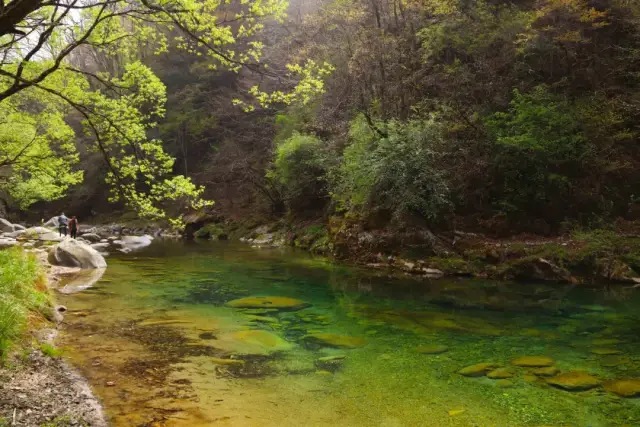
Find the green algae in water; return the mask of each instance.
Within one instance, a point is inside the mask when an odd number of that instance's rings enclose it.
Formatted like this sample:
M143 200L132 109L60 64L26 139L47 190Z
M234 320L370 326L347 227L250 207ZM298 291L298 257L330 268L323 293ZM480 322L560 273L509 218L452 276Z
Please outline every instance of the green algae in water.
M640 377L640 349L637 332L639 297L627 294L619 302L599 292L580 289L456 279L421 282L318 261L300 252L285 250L261 250L225 242L206 242L198 244L156 242L141 252L111 257L97 293L92 291L59 297L72 312L91 312L91 316L68 316L65 340L74 361L89 378L116 425L147 425L155 422L183 426L227 425L284 426L398 426L487 425L510 426L566 425L639 425L640 407L637 400L620 398L599 388L577 393L550 387L544 378L533 374L534 368L512 366L509 362L521 356L549 355L560 372L586 370L600 380ZM224 304L246 296L281 296L305 301L312 306L292 313L266 309L235 309ZM457 374L463 367L484 362L512 369L509 388L486 376L470 378ZM342 348L308 343L308 335L354 337L367 345ZM234 344L234 337L274 337L274 351L248 351ZM593 354L593 350L606 345L621 353L614 356ZM415 349L445 346L448 351L426 355Z

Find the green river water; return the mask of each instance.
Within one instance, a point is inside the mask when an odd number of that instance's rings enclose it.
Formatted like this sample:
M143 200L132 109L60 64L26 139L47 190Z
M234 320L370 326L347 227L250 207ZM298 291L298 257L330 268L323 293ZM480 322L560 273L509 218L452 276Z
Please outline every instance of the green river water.
M110 255L108 268L94 286L75 293L60 293L57 300L68 307L62 345L69 358L89 379L114 426L640 426L640 399L619 397L606 387L607 381L640 378L640 290L620 287L608 290L537 283L521 284L462 278L419 280L339 265L292 249L255 249L243 244L222 242L159 242L135 253ZM522 356L548 356L560 372L584 371L600 383L586 390L570 391L549 385L536 367L514 366L510 361ZM227 302L251 296L289 297L304 301L308 307L293 311L233 308ZM480 362L505 367L507 379L462 376L457 371ZM62 282L63 292L76 291L83 279L71 277Z

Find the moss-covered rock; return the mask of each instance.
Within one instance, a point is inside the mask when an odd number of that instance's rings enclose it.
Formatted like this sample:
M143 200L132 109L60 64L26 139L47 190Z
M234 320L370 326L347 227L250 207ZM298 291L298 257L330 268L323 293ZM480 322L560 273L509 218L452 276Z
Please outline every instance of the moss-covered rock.
M275 296L250 296L252 297L241 298L227 302L227 306L234 308L246 308L250 309L267 308L276 309L284 311L294 311L309 307L312 305L297 299L287 297Z
M583 371L574 371L565 373L546 379L547 383L555 387L570 391L578 391L587 390L598 386L600 382L597 378Z
M640 379L627 379L625 380L618 380L608 381L603 384L605 390L609 392L613 393L619 396L628 398L632 397L636 397L640 396Z
M521 356L511 361L511 364L521 367L546 367L551 366L555 363L553 359L549 357L545 356Z
M315 333L304 336L303 338L306 342L317 345L336 348L352 349L362 347L368 342L362 338L330 333Z
M483 376L490 372L499 367L499 365L494 363L479 363L465 367L458 371L458 374L469 377L478 377Z

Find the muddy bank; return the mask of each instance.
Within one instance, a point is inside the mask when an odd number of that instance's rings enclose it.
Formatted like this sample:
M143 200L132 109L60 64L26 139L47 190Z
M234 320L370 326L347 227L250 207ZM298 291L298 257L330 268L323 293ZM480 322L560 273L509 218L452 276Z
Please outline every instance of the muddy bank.
M55 345L59 327L63 321L62 315L57 309L55 314L51 316L54 320L30 332L31 345L27 344L25 350L16 352L4 367L0 369L0 425L23 426L40 426L46 423L57 426L83 426L100 427L108 425L100 402L93 393L87 381L63 358L56 354ZM69 274L78 269L49 266L43 253L39 257L47 271L50 287L54 287L61 274Z

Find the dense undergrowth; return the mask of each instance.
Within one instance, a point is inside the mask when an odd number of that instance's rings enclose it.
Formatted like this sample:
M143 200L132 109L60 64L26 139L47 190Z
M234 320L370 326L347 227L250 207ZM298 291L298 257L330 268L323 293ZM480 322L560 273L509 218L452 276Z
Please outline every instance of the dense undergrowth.
M5 359L14 345L21 339L29 324L44 318L51 305L50 295L47 290L46 279L36 258L20 249L9 249L0 251L0 362Z

